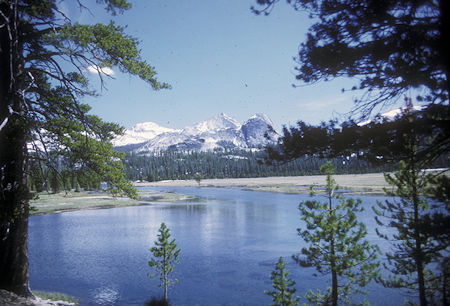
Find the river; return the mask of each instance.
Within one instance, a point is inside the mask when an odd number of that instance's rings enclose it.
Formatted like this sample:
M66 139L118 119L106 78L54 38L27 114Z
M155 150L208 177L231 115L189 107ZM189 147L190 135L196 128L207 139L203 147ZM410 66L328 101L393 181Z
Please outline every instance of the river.
M280 256L284 256L290 276L296 281L297 295L301 296L300 303L307 302L303 295L310 289L323 289L330 284L330 276L316 277L314 268L302 268L291 259L292 254L299 252L304 243L295 230L301 226L298 203L309 198L306 194L289 194L247 191L236 188L191 187L161 188L144 188L145 189L191 194L199 197L199 201L154 204L154 205L97 210L78 211L30 217L29 236L30 285L33 290L55 291L72 295L79 299L82 305L142 305L153 296L162 296L162 288L158 288L158 278L148 279L147 274L153 272L147 264L152 254L149 250L153 245L161 222L165 222L182 250L180 256L182 262L174 267L174 275L180 282L169 289L169 299L175 305L269 305L272 299L263 292L272 289L270 274ZM374 305L402 305L407 297L398 290L386 289L377 284L370 284L367 299ZM366 209L358 218L368 226L368 240L387 249L387 244L376 236L373 214L370 208L378 200L384 200L384 197L360 196Z

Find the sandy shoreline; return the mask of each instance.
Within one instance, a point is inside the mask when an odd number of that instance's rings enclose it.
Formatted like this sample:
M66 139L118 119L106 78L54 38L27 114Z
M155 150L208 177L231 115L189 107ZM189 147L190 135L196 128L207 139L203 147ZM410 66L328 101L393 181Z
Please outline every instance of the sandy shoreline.
M316 175L314 176L273 177L249 178L206 179L201 180L200 186L204 187L239 187L254 190L276 192L299 193L304 192L305 188L311 185L324 186L326 175ZM348 189L360 193L383 193L383 188L389 186L386 182L382 173L371 173L367 174L356 174L334 175L334 177L341 189ZM134 184L137 187L188 187L199 186L195 180L165 180L167 181L149 182L138 182Z

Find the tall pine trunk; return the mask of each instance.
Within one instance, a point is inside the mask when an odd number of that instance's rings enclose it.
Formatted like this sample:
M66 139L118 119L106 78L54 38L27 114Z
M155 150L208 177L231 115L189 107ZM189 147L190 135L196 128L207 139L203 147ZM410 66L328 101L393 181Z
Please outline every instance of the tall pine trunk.
M331 305L337 306L338 298L338 286L337 271L335 253L335 243L334 230L331 230L328 238L330 242L330 265L332 277L331 296ZM332 201L334 192L332 180L331 175L327 175L327 188L326 186L328 201L328 210L329 218L331 219L333 212L333 205Z
M28 252L27 247L28 229L28 218L24 216L11 222L6 226L2 223L0 242L0 288L14 292L19 295L26 296L30 296L31 294L28 281Z
M331 243L330 247L331 259L330 264L332 276L332 291L331 296L332 304L333 306L337 306L338 300L338 285L337 270L335 258L335 243L334 231L331 231L330 238L330 243ZM333 211L332 200L333 195L333 191L331 188L331 183L332 182L328 183L329 187L328 193L329 205L329 214L331 215Z
M332 240L331 249L331 255L333 258L331 262L332 283L332 295L331 293L332 304L333 306L337 306L338 304L338 280L337 275L336 266L334 258L335 254L334 246L334 242Z
M415 226L414 227L415 252L414 257L418 276L419 296L420 306L426 306L427 302L425 288L424 267L423 258L424 256L422 248L422 244L420 234L420 228L419 205L420 200L419 197L419 193L417 184L418 178L418 171L415 167L415 162L413 158L411 158L410 164L412 168L413 180L411 181L412 189L411 193L413 205L414 221Z
M0 205L0 288L11 290L21 295L29 295L28 282L28 253L27 249L28 227L28 217L29 211L26 175L25 166L26 142L21 124L16 124L14 116L10 116L7 124L0 132ZM3 109L5 100L2 99L1 106Z
M23 77L23 63L18 28L16 3L7 1L0 4L4 25L0 29L0 288L10 290L24 296L31 295L28 280L28 251L27 247L29 206L28 205L28 193L26 173L26 125L24 120L26 117L21 88Z
M163 274L164 292L164 301L167 302L168 300L168 282L167 284L168 261L166 252L166 248L164 248L163 253Z
M416 254L414 255L415 259L416 267L418 276L419 294L420 306L426 306L427 302L425 290L425 282L424 273L423 254L422 245L421 243L419 226L418 199L419 198L415 197L414 206L414 214L415 228L414 232L415 236L415 248Z

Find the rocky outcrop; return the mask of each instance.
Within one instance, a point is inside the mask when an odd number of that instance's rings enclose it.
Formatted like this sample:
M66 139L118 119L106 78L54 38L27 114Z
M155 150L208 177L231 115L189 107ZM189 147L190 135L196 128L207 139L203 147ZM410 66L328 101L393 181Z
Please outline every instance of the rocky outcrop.
M266 115L262 114L257 114L253 116L242 125L241 129L245 138L245 141L248 147L255 147L264 146L270 143L274 142L278 139L278 135L273 129L273 123Z

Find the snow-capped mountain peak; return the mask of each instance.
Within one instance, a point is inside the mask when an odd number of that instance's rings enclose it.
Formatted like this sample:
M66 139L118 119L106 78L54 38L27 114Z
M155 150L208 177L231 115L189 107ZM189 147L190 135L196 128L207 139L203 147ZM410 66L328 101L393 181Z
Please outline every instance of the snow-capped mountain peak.
M272 121L266 114L258 113L249 118L244 124L244 125L249 122L255 120L259 120L265 122L269 125L272 126L274 125Z
M124 146L130 144L135 144L133 148L135 152L161 151L169 149L188 151L194 150L203 151L212 150L216 148L239 148L243 149L260 147L277 140L279 135L269 129L274 125L269 117L263 114L257 114L248 119L243 125L233 118L223 113L221 113L209 119L187 127L180 130L165 128L151 122L147 122L138 124L132 129L126 131L124 136L117 138L114 143L117 146ZM268 140L264 135L269 134L275 140Z
M412 106L410 109L402 107L393 109L389 111L379 114L374 118L383 118L389 120L394 120L397 116L406 111L410 112L414 112L423 110L424 108L423 106L419 106L415 105L417 106ZM373 118L362 122L358 123L359 126L363 126L373 121L374 120Z
M183 130L186 134L193 135L201 133L216 131L226 129L236 129L240 128L240 124L233 118L229 116L224 113L221 113L209 119L196 124L194 126L186 127Z
M124 135L117 137L113 142L114 146L123 146L131 144L136 144L140 143L145 142L161 134L166 133L170 133L178 131L178 130L163 127L153 122L142 122L144 123L139 123L134 126L131 130L126 130Z

